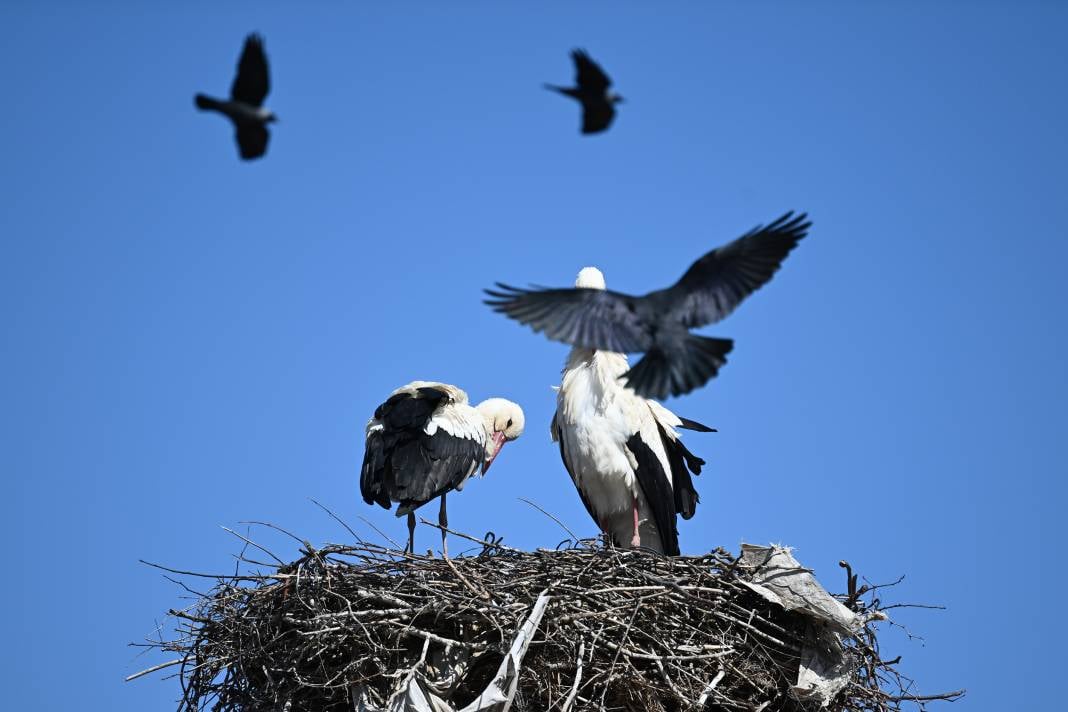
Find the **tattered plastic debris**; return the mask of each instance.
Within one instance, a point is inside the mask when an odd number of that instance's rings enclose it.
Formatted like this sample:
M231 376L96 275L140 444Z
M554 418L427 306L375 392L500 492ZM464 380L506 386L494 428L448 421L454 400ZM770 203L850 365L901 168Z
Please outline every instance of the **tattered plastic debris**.
M779 546L766 547L742 544L741 564L747 568L752 579L746 586L768 601L803 615L808 620L797 681L791 690L799 700L818 703L826 708L851 678L855 662L842 640L843 636L854 636L864 624L856 615L823 588L809 570L800 565L787 548Z
M515 697L523 658L544 614L545 609L550 599L548 593L543 591L536 601L529 616L519 629L495 676L476 699L458 711L430 690L427 681L414 669L391 696L384 707L374 705L365 687L355 687L351 692L355 712L508 712Z

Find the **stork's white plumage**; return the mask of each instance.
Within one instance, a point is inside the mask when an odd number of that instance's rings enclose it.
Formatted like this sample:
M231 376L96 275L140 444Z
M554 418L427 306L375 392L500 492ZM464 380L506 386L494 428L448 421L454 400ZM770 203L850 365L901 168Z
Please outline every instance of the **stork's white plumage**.
M449 491L462 489L467 480L480 469L484 475L506 443L519 437L524 428L524 415L519 405L500 398L487 399L473 408L468 402L467 394L455 386L438 382L416 381L395 390L376 410L366 429L366 449L361 471L361 493L365 501L389 509L394 501L398 503L397 516L408 515L409 549L413 548L414 510L437 497L441 497L439 521L443 528L447 526L445 496Z
M595 523L619 546L642 546L667 555L679 555L676 514L691 517L699 500L689 473L699 474L704 461L691 454L680 441L677 427L709 432L708 427L681 418L654 401L639 396L619 379L629 368L625 354L574 347L569 355L557 397L557 409L551 424L552 440L559 442L563 462ZM604 276L598 269L589 266L580 272L575 286L605 290Z

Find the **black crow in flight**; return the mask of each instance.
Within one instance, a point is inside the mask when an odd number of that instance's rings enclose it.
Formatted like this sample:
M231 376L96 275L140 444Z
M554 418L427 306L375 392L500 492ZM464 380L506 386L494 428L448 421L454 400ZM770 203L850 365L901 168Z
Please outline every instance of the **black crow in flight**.
M270 89L269 71L262 38L256 34L250 34L246 39L229 100L221 100L202 94L195 95L196 106L201 109L217 111L231 119L235 126L237 141L241 158L248 160L260 157L265 154L269 137L267 124L278 120L273 111L261 106Z
M591 134L603 131L609 127L615 115L614 104L622 102L623 98L617 94L609 91L611 80L598 64L594 62L584 50L577 49L570 52L576 66L576 87L564 87L548 84L545 87L576 99L583 105L583 121L581 130L582 134Z
M497 283L498 290L484 290L491 298L484 303L555 341L593 350L628 353L642 352L645 356L621 377L642 397L658 399L685 394L701 386L716 375L733 346L732 340L694 335L688 330L717 322L731 313L746 297L768 282L791 250L800 242L811 225L806 215L788 213L766 226L759 226L734 241L713 250L695 262L673 286L638 297L606 289L602 274L592 267L582 287L554 289L544 288L521 289Z

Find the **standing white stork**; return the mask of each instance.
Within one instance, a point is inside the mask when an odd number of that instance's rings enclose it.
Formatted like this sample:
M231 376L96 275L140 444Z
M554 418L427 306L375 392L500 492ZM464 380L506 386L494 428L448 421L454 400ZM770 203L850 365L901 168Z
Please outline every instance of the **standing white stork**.
M551 438L560 444L561 457L591 517L617 546L644 547L668 555L679 555L676 513L689 520L699 500L689 473L699 474L705 461L689 452L679 437L677 427L712 433L707 426L679 417L655 401L641 397L619 380L630 368L624 354L574 346L570 352L557 396L557 409L551 424ZM605 290L605 279L598 269L588 266L579 273L575 287Z
M361 493L365 502L389 509L393 501L399 503L395 516L407 515L409 536L407 551L414 552L415 509L440 496L439 524L442 528L443 553L447 554L444 528L448 526L446 507L446 493L462 489L468 478L481 468L481 475L485 474L506 443L520 437L524 428L524 413L516 403L500 398L490 398L472 407L465 392L455 386L437 382L415 381L397 389L375 411L366 428L366 443L360 481Z

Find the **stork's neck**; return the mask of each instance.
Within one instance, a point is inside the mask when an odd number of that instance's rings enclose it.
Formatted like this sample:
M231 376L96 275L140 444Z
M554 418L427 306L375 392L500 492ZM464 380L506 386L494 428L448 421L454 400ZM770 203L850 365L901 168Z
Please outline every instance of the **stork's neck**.
M625 388L619 378L628 370L629 366L626 356L621 353L575 347L571 350L562 375L561 391L571 391L580 390L585 391L596 400L611 399Z

